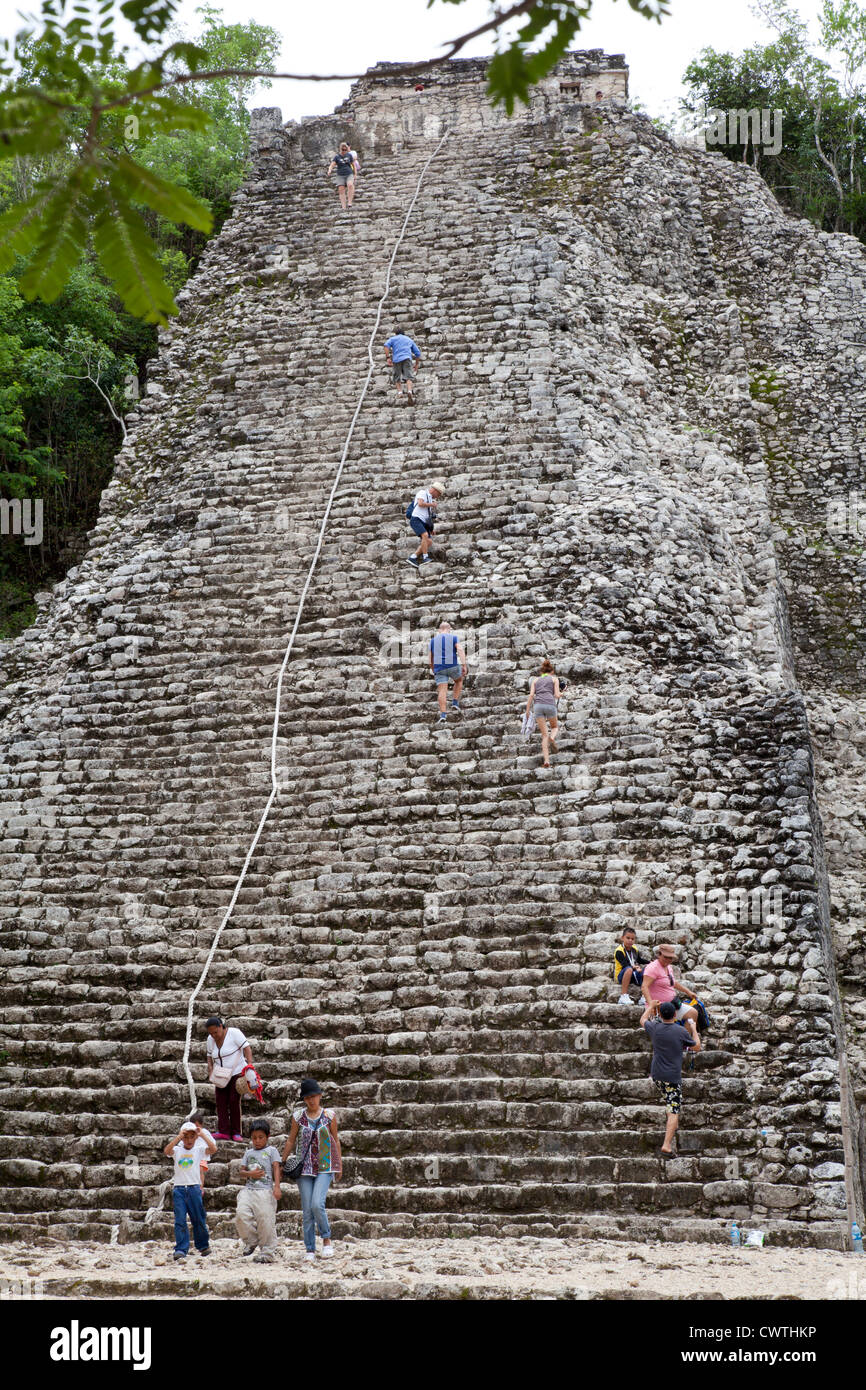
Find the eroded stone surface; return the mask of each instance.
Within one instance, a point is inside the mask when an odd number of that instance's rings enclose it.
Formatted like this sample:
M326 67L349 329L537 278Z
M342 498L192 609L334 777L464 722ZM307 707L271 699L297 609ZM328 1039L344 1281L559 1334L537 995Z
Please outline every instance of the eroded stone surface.
M857 416L853 397L822 407L830 376L792 366L786 418L754 383L795 330L804 363L852 320L863 294L863 248L786 217L754 173L675 145L615 100L579 104L554 81L509 123L486 105L478 64L454 64L422 92L372 76L333 117L283 127L272 111L254 121L254 168L162 341L83 562L53 593L35 626L4 652L3 859L5 1232L52 1225L63 1236L136 1236L167 1166L159 1153L185 1102L180 1067L186 1006L270 789L268 762L276 676L339 455L367 368L366 348L389 257L423 165L448 127L412 214L380 335L402 321L425 352L417 409L399 409L379 374L364 404L283 693L279 795L196 1012L221 1011L250 1033L278 1129L299 1074L319 1075L342 1117L348 1173L330 1200L339 1234L585 1234L600 1213L615 1236L650 1230L661 1212L672 1233L748 1219L787 1238L837 1243L846 1225L842 1117L853 1117L836 1054L841 1019L826 907L808 702L823 727L833 902L841 912L860 903L857 698L798 687L777 545L779 492L771 439L783 426L808 465L847 458ZM685 978L704 989L716 1027L688 1080L680 1157L662 1171L656 1152L661 1121L636 1014L611 1003L613 941L628 922L646 944L673 935L683 946ZM433 731L434 696L418 645L442 616L465 630L473 666L462 721ZM517 735L527 681L545 652L568 680L563 745L550 773ZM449 484L433 565L413 574L402 511L414 485L440 473ZM346 133L364 165L352 217L340 215L322 159ZM859 948L843 920L837 929L855 1074L862 1072ZM209 1172L209 1204L221 1234L233 1208L226 1147ZM706 905L716 894L757 905L758 922L720 921Z

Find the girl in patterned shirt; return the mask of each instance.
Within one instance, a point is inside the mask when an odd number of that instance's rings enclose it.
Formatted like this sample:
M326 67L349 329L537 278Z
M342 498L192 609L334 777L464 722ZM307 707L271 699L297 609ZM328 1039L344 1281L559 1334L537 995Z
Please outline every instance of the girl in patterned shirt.
M297 1159L303 1159L302 1173L297 1180L302 1205L303 1235L307 1262L316 1260L316 1230L322 1237L322 1256L331 1258L334 1253L325 1205L330 1184L341 1172L341 1152L335 1111L322 1107L321 1088L315 1079L305 1078L300 1085L300 1105L294 1109L288 1137L282 1155L283 1164L287 1163L289 1153L294 1149Z

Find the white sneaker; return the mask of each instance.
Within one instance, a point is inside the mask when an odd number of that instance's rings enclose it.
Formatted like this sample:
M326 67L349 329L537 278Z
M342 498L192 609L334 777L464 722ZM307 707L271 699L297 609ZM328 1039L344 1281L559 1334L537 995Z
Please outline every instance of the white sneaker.
M619 1005L623 1005L630 1006L632 1002L629 995L625 994L621 995L618 1001Z
M333 1257L335 1252L332 1244L324 1245L323 1246L321 1253L324 1258Z
M305 1260L308 1262L316 1262L316 1252L307 1251L305 1255Z

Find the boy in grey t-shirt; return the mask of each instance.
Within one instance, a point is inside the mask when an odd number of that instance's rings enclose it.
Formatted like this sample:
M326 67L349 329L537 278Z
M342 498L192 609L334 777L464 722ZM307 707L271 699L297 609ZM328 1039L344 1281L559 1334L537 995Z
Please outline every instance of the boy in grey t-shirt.
M237 1196L236 1227L244 1245L243 1255L254 1255L254 1262L274 1262L276 1250L276 1208L281 1195L281 1161L278 1149L269 1143L270 1127L266 1119L255 1120L251 1128L251 1147L246 1150L240 1172L245 1182Z

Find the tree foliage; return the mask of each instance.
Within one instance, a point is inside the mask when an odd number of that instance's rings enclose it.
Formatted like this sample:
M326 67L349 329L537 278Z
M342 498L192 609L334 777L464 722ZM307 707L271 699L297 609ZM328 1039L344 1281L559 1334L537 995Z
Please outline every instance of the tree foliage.
M736 55L707 48L687 68L683 78L691 93L683 105L693 115L708 109L724 111L762 109L782 112L782 145L777 154L769 154L759 145L734 144L720 147L728 158L753 162L784 204L827 230L845 230L866 241L866 196L863 189L863 171L866 154L866 13L852 0L823 0L820 15L820 52L812 46L805 23L784 0L758 0L756 10L777 33L772 43L752 47Z
M173 219L175 184L181 198L201 201L216 229L228 214L231 196L243 178L249 119L246 104L252 84L239 78L211 83L197 99L207 124L187 120L172 130L148 126L139 115L117 117L103 157L117 183L135 191L128 194L157 290L132 277L126 299L146 312L142 318L123 309L117 291L137 253L133 242L122 246L112 286L103 267L113 239L126 233L97 218L86 227L80 248L74 240L61 286L48 298L39 295L39 282L48 272L25 240L15 240L7 274L0 276L0 498L39 498L44 508L44 539L40 546L25 545L20 536L0 536L0 636L15 632L32 617L31 592L55 578L80 552L125 429L123 415L135 398L143 368L156 348L156 330L144 321L149 306L161 302L167 310L195 264L209 233ZM47 151L18 152L0 161L0 218L18 226L21 204L29 205L45 187L68 190L76 174L78 145L86 136L83 116L67 112L67 140ZM217 11L205 6L194 42L211 65L238 60L263 65L272 62L279 41L275 31L256 25L224 25ZM36 42L21 45L22 79L33 85L43 80L44 54ZM120 60L94 70L93 80L125 88L128 73ZM66 252L60 232L53 264ZM190 106L193 96L181 91L177 103ZM158 285L160 278L169 286L160 301Z

